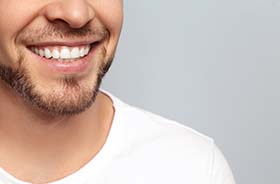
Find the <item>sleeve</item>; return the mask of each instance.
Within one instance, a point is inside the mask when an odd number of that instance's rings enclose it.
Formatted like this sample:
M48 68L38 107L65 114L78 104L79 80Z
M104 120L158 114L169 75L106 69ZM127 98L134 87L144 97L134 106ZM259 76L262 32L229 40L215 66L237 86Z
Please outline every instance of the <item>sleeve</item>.
M210 183L213 184L235 184L235 181L231 170L225 158L219 149L215 144L213 144L212 155L212 164L210 174L211 180L210 178Z

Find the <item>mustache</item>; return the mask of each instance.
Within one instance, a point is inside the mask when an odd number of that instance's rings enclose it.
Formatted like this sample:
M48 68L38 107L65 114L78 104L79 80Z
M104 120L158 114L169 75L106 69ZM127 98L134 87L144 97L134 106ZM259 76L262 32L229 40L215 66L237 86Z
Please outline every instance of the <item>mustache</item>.
M49 24L42 27L34 28L27 28L22 31L16 38L16 43L29 44L31 44L37 42L41 42L53 40L65 40L63 39L70 40L100 40L109 36L109 32L107 28L103 25L99 23L99 24L92 25L88 24L80 28L72 28L68 26L65 25L61 26L62 25Z

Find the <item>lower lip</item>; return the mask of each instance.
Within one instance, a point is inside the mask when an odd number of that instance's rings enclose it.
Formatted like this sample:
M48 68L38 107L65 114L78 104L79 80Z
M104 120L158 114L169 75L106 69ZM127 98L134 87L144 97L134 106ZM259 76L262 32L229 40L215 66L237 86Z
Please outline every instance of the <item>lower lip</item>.
M74 61L68 62L70 61L57 61L53 59L48 59L44 57L42 57L30 51L36 58L36 60L38 60L53 72L55 72L65 74L71 74L82 73L86 71L89 67L91 63L93 56L94 58L96 47L97 49L98 44L92 44L89 52L88 55L85 56Z

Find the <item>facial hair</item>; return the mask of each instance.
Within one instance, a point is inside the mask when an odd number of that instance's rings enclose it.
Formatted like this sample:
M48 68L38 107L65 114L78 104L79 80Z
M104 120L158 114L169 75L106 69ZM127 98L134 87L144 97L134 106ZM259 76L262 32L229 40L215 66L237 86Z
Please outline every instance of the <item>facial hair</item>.
M86 86L81 86L79 82L80 79L74 76L64 76L58 81L63 90L58 92L54 92L46 95L37 90L36 89L36 83L32 80L32 76L24 66L25 60L25 55L18 51L18 67L15 69L10 66L0 65L0 79L5 82L14 93L22 98L26 104L31 106L42 112L54 117L63 116L72 116L83 112L93 104L97 95L103 78L109 69L113 60L113 57L106 59L107 52L105 47L101 47L101 52L102 60L100 66L96 75L96 79L93 84ZM99 30L92 30L88 27L74 30L70 29L61 29L50 25L48 28L42 29L44 31L39 31L40 34L32 35L29 33L33 31L26 31L19 36L18 40L21 42L32 41L33 38L37 41L43 38L45 39L49 37L61 37L74 38L83 37L83 38L98 34L105 38L109 35L107 30L100 26L99 25ZM32 32L39 32L37 30Z

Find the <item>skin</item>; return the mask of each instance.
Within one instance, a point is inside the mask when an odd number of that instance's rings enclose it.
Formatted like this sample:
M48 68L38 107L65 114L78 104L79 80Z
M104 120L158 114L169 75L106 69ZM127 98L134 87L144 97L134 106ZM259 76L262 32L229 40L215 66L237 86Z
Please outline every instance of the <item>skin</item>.
M13 0L0 0L0 65L15 70L21 70L28 75L34 89L46 103L54 99L65 108L72 104L74 108L81 104L77 99L84 97L96 86L99 74L103 72L102 67L111 62L115 52L122 26L123 14L122 10L123 4L122 0L27 0L23 1ZM73 173L82 167L98 153L104 144L111 126L114 111L111 99L101 92L97 92L94 102L88 107L78 112L61 114L41 108L33 102L24 98L23 94L19 93L4 80L0 80L0 154L0 167L21 180L33 183L43 183L55 181ZM91 63L85 71L72 73L55 72L48 68L34 57L27 46L49 42L51 46L54 42L67 43L75 43L100 37L101 41L91 59ZM98 34L89 37L85 34L72 35L63 34L70 29L73 33L86 27L92 30L97 30L97 34L107 30L107 34ZM47 27L56 28L52 34L43 32ZM75 85L66 83L60 82L67 78L71 78ZM60 36L54 32L60 31Z

